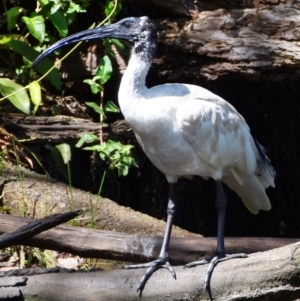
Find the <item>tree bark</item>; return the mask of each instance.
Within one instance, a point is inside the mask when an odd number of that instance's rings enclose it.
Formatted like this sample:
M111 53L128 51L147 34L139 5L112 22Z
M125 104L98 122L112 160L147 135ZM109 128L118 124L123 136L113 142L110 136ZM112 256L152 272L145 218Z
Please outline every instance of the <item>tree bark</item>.
M207 5L205 1L198 1L192 18L178 16L167 18L151 17L157 29L159 41L158 51L153 63L154 68L149 71L150 84L157 84L159 78L163 82L179 82L200 83L204 80L215 80L225 76L233 76L240 75L253 80L266 80L272 82L280 81L284 78L294 81L299 80L300 74L299 70L300 48L299 44L300 36L300 12L298 2L268 1L232 1L226 6L222 5L220 0ZM84 66L91 71L98 65L90 66L89 59L92 54L96 62L102 48L101 42L91 42L89 47L81 47L81 59L70 58L62 63L61 69L67 76L66 85L78 91L80 83L84 77L77 73ZM154 0L146 4L135 4L142 6L150 6L152 10L158 10L163 7L170 12L170 6L183 12L185 16L189 6L187 1L175 1L159 2ZM128 53L120 53L127 61ZM118 77L113 79L119 81Z
M214 0L210 1L200 0L195 1L187 0L182 1L178 0L169 0L165 1L153 0L146 1L132 0L123 0L124 6L133 6L138 7L142 9L147 9L151 8L157 12L162 12L168 16L185 16L194 17L199 14L199 12L210 10L225 9L235 9L256 8L260 7L273 6L281 4L286 4L290 5L292 1L262 0L247 0L243 1L235 0L230 1Z
M81 138L82 134L86 132L98 135L100 127L100 124L92 121L88 119L78 118L70 116L59 115L55 116L18 116L13 115L9 116L0 116L0 123L11 133L17 137L17 139L27 139L27 143L39 145L41 144L76 143ZM119 120L109 125L103 123L104 139L119 139L134 138L134 134L128 123L124 120Z
M214 300L257 300L290 301L300 298L300 243L297 243L262 253L255 253L244 259L234 259L217 264L213 274L211 284ZM141 270L125 270L63 273L55 273L55 270L47 274L30 275L27 271L14 271L2 274L1 283L10 276L14 276L14 281L22 284L16 284L12 287L8 285L0 287L1 300L8 300L8 292L20 298L15 300L30 300L33 295L38 300L75 301L90 300L104 301L139 300L136 290L137 285L145 271ZM207 265L185 270L181 267L174 267L177 274L177 280L173 279L168 271L164 269L154 273L146 285L142 299L146 301L171 300L207 300L208 296L203 287Z
M154 20L158 31L161 49L154 63L156 71L162 74L172 81L185 81L194 82L201 78L216 79L222 76L239 74L256 80L261 79L266 79L270 81L279 81L286 77L295 80L299 78L299 71L298 64L300 57L299 53L300 27L300 11L297 3L295 4L271 6L249 9L236 9L228 10L220 9L213 11L204 11L199 14L198 18L190 21L182 20ZM167 69L166 66L173 66Z
M149 236L91 229L85 228L66 226L59 226L34 236L35 237L28 239L23 239L15 243L44 249L48 249L65 252L87 258L96 258L134 262L143 262L157 259L161 248L163 238L156 236ZM192 238L172 237L170 244L170 254L173 260L179 263L184 264L207 257L214 255L216 247L216 238ZM239 253L243 252L248 254L261 251L260 252L276 248L297 242L297 239L263 238L226 238L225 242L227 253ZM0 214L0 234L15 231L31 222L33 220L4 214ZM4 238L2 234L0 237L0 247Z

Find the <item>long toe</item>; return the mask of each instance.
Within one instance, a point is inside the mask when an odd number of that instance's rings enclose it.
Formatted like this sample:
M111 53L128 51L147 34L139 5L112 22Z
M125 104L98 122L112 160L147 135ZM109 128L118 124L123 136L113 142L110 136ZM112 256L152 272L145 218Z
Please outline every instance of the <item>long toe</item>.
M230 259L239 258L246 258L248 254L243 253L240 253L236 254L229 254L221 255L223 254L218 254L211 258L205 259L198 261L192 262L185 265L184 268L189 268L209 263L205 278L205 288L207 291L209 295L211 301L213 300L212 296L210 283L212 274L215 267L219 262L225 261Z
M212 274L215 267L219 262L225 261L230 259L239 258L246 258L247 256L248 255L243 253L239 253L237 254L228 254L222 255L218 254L212 258L210 262L206 273L205 280L205 288L207 291L209 295L211 301L213 300L212 296L210 283Z
M169 261L169 258L159 258L156 260L148 263L142 264L125 266L126 270L127 269L148 268L141 280L138 286L137 290L139 293L140 298L147 282L155 271L159 269L164 268L169 270L174 279L176 279L176 275L175 271Z
M184 269L194 267L200 265L202 265L210 263L210 262L212 258L208 258L210 259L205 259L198 261L191 262L183 266L185 267L183 267Z

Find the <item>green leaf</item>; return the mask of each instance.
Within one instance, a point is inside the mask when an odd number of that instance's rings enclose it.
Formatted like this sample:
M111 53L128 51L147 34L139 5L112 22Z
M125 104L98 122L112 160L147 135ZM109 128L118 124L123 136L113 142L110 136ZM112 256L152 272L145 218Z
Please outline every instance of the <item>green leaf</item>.
M91 85L91 92L94 94L96 94L103 90L101 86L97 83L95 83Z
M21 111L26 114L30 114L30 101L27 93L23 86L22 86L7 78L0 78L0 93L4 96L6 96L10 94L19 90L21 90L19 92L15 94L8 97L9 101L17 108Z
M109 112L113 112L115 113L120 112L119 108L111 101L107 101L104 107L104 111Z
M7 41L5 44L17 53L21 55L26 57L29 60L33 62L35 59L39 54L39 53L26 43L21 41L11 39L11 40ZM57 90L61 90L61 78L59 73L57 69L53 69L46 77ZM36 69L39 73L43 75L44 74L53 66L53 64L49 58L44 58L36 67Z
M83 146L84 143L91 143L95 141L99 141L98 135L97 137L96 135L89 133L83 133L83 134L75 146L79 148Z
M61 37L63 37L67 36L68 32L68 23L66 18L59 8L57 8L57 4L52 4L53 2L52 0L49 4L49 1L47 0L38 0L38 1L43 8L46 6L50 6L51 5L49 18L52 23L56 29L59 33ZM51 13L52 11L52 15Z
M94 109L95 112L100 114L103 115L104 115L104 112L102 108L94 102L86 102L86 105Z
M82 148L85 150L95 151L100 152L101 150L101 148L99 144L97 145L86 147Z
M16 23L16 17L21 13L23 9L20 7L16 6L8 10L7 13L6 17L7 19L7 27L8 31L10 31L15 27Z
M35 114L40 104L42 99L41 94L41 89L40 84L36 81L34 81L29 84L29 88L31 99L35 106L34 109L34 114Z
M69 144L64 143L62 144L56 145L56 147L59 151L62 157L65 164L67 164L70 160L71 162L71 149Z
M56 12L49 16L49 18L56 29L61 37L66 37L68 33L68 23L66 18L60 10L57 10Z
M119 141L109 140L106 143L106 147L109 152L111 153L116 150L119 150L121 145L121 143Z
M56 267L57 260L55 255L54 251L50 250L45 250L43 251L44 255L44 259L46 266L46 268L52 268Z
M87 146L82 149L87 150L98 152L101 152L101 148L100 144L98 144L91 146Z
M61 4L60 3L56 3L51 6L50 14L52 15L56 13L61 7Z
M109 16L113 9L114 9L115 1L113 1L107 0L106 2L105 11L105 15L108 16ZM118 1L116 2L117 6L116 9L113 14L110 18L110 22L112 22L115 18L115 17L120 11L122 7L122 3L121 2L123 1Z
M87 79L83 80L83 83L86 83L90 85L94 84L94 81L90 79Z
M63 176L67 181L69 181L68 170L67 166L64 162L59 150L57 148L50 145L46 145L45 147L50 150L53 158L56 164L58 169Z
M78 4L73 3L75 2L71 2L67 11L67 14L71 14L75 12L79 13L86 12L85 5L84 3Z
M107 55L106 55L102 58L101 58L96 72L98 76L100 76L99 80L102 85L110 79L112 72L112 66L111 61Z
M45 37L45 28L44 19L42 16L38 15L30 18L28 17L22 17L23 24L24 23L25 23L30 33L41 43L42 43Z
M92 92L94 94L96 94L103 90L103 89L99 84L94 81L100 77L96 76L92 79L87 79L82 82L89 84Z
M0 39L0 45L6 44L11 40L11 36L9 35L4 35L2 36L1 34Z
M101 160L105 161L107 157L107 156L108 155L103 152L99 152L99 157L100 155Z

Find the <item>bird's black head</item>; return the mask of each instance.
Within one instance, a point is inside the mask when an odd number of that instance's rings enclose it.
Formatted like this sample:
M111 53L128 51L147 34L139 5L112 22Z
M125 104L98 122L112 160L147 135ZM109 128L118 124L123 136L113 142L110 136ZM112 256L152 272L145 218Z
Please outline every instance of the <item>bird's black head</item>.
M143 57L143 59L151 60L156 51L157 43L157 38L156 31L154 26L148 17L130 17L121 20L116 23L92 29L87 30L74 34L59 41L54 44L47 49L40 55L36 59L33 63L33 66L37 65L45 56L64 46L78 42L106 38L114 38L127 40L133 43L133 51Z

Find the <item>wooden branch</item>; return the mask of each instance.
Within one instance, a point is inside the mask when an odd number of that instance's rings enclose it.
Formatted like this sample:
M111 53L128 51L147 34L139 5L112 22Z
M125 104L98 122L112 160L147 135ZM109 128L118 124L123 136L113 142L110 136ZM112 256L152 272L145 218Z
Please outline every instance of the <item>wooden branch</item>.
M234 259L218 264L213 273L211 285L214 299L219 300L233 301L254 300L290 301L300 298L300 270L299 266L300 258L300 242L262 253L255 253L244 259ZM123 270L90 272L54 273L58 271L52 269L52 273L35 275L31 272L27 273L23 270L3 274L1 279L5 279L11 275L15 277L19 274L28 278L26 285L15 285L15 294L21 294L27 298L34 296L43 299L68 301L91 300L104 301L139 300L136 290L137 285L145 271L146 270ZM146 285L142 299L143 301L174 300L207 300L208 296L203 287L207 265L185 270L181 267L174 267L177 274L177 280L173 279L168 271L164 269L155 272Z
M9 132L14 134L19 139L28 139L31 144L52 143L74 143L78 141L84 132L98 134L99 130L99 123L93 122L88 119L78 118L60 115L54 116L13 116L0 116L0 125L4 126ZM132 129L125 120L119 120L110 125L104 124L104 138L108 137L121 139L128 138L133 138L134 136Z
M85 228L66 226L60 226L18 243L24 245L66 252L88 258L97 258L135 262L143 262L156 259L159 255L160 250L162 243L162 237L154 236L145 236L108 231L104 231ZM170 247L170 253L173 260L183 264L213 255L216 247L216 238L188 238L172 237ZM260 251L264 251L287 245L299 241L295 239L270 238L226 238L226 250L230 253L237 253L244 252L248 254ZM4 214L0 214L0 234L23 227L33 220L27 219Z
M73 219L82 213L82 210L78 210L76 211L72 211L64 213L51 215L41 219L28 221L23 225L18 225L14 231L12 226L6 233L0 236L0 250L17 244L22 244L27 242L25 241L36 235L42 232ZM0 213L0 218L3 220L7 220L6 215ZM14 232L7 232L12 230Z

